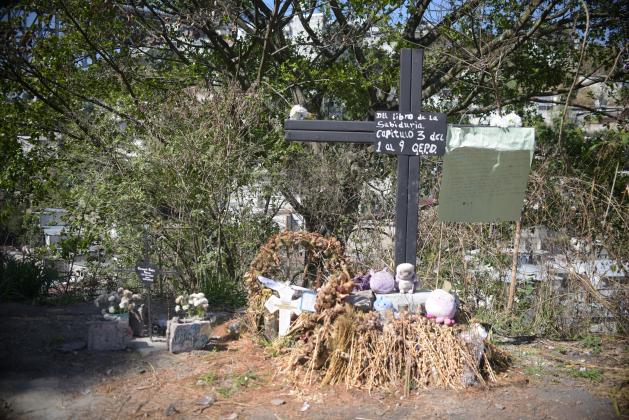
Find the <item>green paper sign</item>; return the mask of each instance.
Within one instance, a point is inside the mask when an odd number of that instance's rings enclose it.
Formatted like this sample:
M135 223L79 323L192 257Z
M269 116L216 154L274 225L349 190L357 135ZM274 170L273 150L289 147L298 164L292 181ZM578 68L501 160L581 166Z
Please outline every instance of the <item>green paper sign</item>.
M441 221L471 222L489 222L510 221L519 220L526 189L534 145L534 132L532 128L460 127L451 127L448 134L448 151L443 160L443 176L440 190L438 214Z

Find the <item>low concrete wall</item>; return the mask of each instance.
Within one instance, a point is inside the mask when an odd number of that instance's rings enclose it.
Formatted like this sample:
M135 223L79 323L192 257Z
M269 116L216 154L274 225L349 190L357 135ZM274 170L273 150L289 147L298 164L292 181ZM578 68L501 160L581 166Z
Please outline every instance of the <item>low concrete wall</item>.
M123 321L114 320L92 321L88 322L88 350L93 351L125 350L132 336L132 332L127 319Z

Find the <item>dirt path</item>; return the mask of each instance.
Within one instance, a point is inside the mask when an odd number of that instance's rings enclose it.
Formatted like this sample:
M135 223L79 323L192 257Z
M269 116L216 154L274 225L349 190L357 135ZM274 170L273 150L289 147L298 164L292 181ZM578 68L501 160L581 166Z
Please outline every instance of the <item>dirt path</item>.
M617 410L627 415L627 347L625 342L607 341L594 348L575 343L544 341L522 346L506 346L516 359L515 366L499 378L499 383L488 388L474 387L462 392L439 390L421 390L404 399L398 393L371 393L339 387L318 387L292 384L278 373L276 360L263 347L246 337L228 344L226 350L173 355L163 350L163 343L130 351L95 353L80 350L61 353L57 348L86 339L85 317L98 314L90 304L61 307L35 307L24 305L4 305L0 306L0 418L35 419L106 419L143 417L160 418L243 418L266 419L304 418L323 419L336 418L359 419L433 418L456 419L485 418L543 418L596 419L617 418Z

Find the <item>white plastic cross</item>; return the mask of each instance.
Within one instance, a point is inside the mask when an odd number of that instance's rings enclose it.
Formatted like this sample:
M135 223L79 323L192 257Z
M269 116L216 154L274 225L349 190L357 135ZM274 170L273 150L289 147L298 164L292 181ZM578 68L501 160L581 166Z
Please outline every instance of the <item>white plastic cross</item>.
M299 315L303 311L314 312L314 303L316 295L312 290L296 286L293 286L260 276L258 276L259 281L269 288L278 292L279 296L272 296L265 302L265 307L271 314L279 310L279 323L278 336L285 336L288 332L290 328L291 317L293 313ZM302 291L305 293L299 298L293 301L292 299L296 291Z

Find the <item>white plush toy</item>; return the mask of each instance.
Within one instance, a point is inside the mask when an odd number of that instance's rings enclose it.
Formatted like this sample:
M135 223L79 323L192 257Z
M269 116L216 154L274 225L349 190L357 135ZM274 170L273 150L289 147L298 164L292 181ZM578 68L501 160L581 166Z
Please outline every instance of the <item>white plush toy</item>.
M413 293L416 281L416 277L413 264L408 263L402 263L397 266L396 271L396 280L400 294L404 294L409 293Z
M310 118L310 114L305 107L302 106L298 104L292 107L289 114L289 119L294 120L303 120L308 119Z
M429 294L425 303L426 315L429 318L434 318L437 323L442 323L445 325L453 325L455 322L454 317L456 313L457 309L456 301L453 295L441 289L436 289Z

